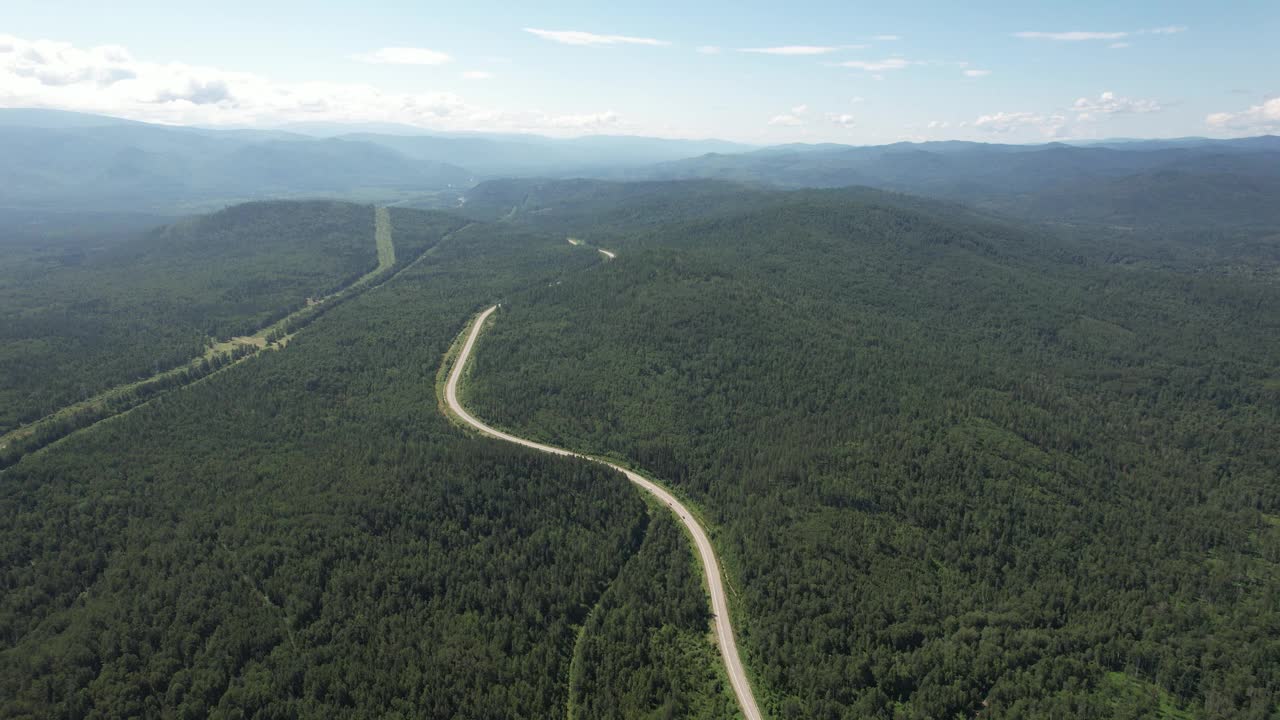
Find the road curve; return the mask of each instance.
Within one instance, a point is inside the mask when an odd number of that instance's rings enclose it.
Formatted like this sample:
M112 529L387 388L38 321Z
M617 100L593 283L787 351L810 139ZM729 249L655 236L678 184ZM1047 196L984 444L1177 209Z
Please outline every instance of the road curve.
M485 322L497 309L496 304L479 315L474 322L449 374L445 389L446 402L450 410L461 420L486 435L551 454L581 458L605 465L625 475L628 480L650 493L671 509L688 530L694 540L711 596L716 640L738 703L746 720L763 720L758 708L737 649L718 560L711 542L701 525L681 502L659 485L625 468L605 460L521 438L495 429L476 418L462 406L457 397L457 385Z

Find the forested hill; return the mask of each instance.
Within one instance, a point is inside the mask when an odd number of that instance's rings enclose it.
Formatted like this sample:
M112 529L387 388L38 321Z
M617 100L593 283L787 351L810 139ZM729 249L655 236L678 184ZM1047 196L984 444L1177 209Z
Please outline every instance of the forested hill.
M295 307L374 268L390 227L396 263L340 303L322 304L290 340L73 434L0 470L0 717L127 717L734 718L734 701L710 641L705 593L681 530L609 471L468 435L441 416L437 397L442 359L477 310L500 303L462 388L468 408L497 427L634 465L669 484L704 521L722 559L744 662L770 718L1272 718L1280 709L1280 489L1280 237L1250 230L1135 231L1017 223L974 208L865 188L781 191L710 181L642 182L516 180L480 185L457 215L326 202L248 204L123 241L113 233L41 245L27 232L5 240L0 289L5 377L20 404L32 389L79 398L85 382L108 383Z
M453 211L483 221L499 221L554 232L616 233L624 240L635 235L638 228L660 226L683 220L734 217L750 211L786 206L796 195L760 184L704 179L631 182L593 179L510 178L485 181L467 191L462 205ZM997 216L950 202L858 186L838 189L840 199L863 204L876 204L945 215L949 221L998 220Z
M0 408L0 434L112 386L132 382L200 357L211 345L253 332L356 280L377 266L372 206L311 200L244 204L139 234L131 239L99 246L90 227L77 228L78 242L63 237L52 247L35 237L9 243L0 261ZM463 221L406 209L401 212L401 255L409 260Z
M692 554L676 523L651 513L625 480L604 469L468 436L439 414L434 387L443 354L479 306L600 267L600 254L515 228L475 225L460 227L422 259L325 313L279 351L266 352L55 444L0 473L0 717L242 717L474 719L533 718L734 717L733 698L717 669L705 598ZM391 212L401 251L420 248L434 214Z
M481 417L544 441L625 458L669 481L700 505L713 525L741 605L744 660L757 672L772 715L784 718L951 717L1158 717L1269 718L1280 707L1276 596L1280 596L1280 441L1280 286L1273 275L1243 276L1226 264L1213 271L1182 272L1152 263L1116 263L1110 250L1071 238L851 199L838 192L807 192L761 209L634 229L615 262L509 299L477 354L470 404Z

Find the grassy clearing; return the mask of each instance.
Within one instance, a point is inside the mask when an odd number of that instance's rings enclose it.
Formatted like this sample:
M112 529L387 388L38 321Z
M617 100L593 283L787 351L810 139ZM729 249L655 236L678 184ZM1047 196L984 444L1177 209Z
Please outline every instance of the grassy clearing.
M1108 672L1100 686L1104 692L1114 697L1116 705L1132 706L1137 705L1145 709L1154 709L1154 717L1160 720L1192 720L1193 715L1177 706L1169 694L1156 686L1122 672Z
M377 273L385 272L396 264L396 253L392 238L392 229L389 209L385 207L377 207L375 211L375 239L377 248L378 264Z

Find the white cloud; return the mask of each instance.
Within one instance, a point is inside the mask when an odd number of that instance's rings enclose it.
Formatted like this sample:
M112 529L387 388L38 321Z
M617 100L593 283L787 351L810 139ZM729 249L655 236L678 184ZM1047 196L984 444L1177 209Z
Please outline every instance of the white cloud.
M1118 40L1128 36L1129 32L1092 32L1078 31L1056 32L1024 31L1013 33L1015 37L1027 39L1046 39L1060 41Z
M809 111L809 106L806 104L801 104L792 108L786 113L777 115L771 118L766 125L775 126L799 126L805 123L804 117Z
M1084 120L1090 118L1084 117L1098 114L1108 115L1117 114L1141 114L1157 112L1163 109L1156 100L1142 99L1134 99L1117 96L1114 92L1107 91L1100 94L1097 99L1079 98L1072 104L1072 110L1083 115L1079 119Z
M834 124L847 128L853 127L856 124L854 116L847 114L839 114L831 113L826 116L828 121Z
M895 57L877 61L846 61L834 64L839 67L858 69L870 72L877 72L889 70L897 70L905 68L914 63L902 58Z
M1111 49L1121 49L1131 47L1131 43L1125 42L1115 42L1107 46Z
M714 55L719 54L723 51L719 46L706 45L695 48L698 53L706 55Z
M387 47L368 53L354 55L353 59L366 63L379 64L430 65L437 65L450 62L452 58L448 54L438 51L425 48L403 47Z
M478 107L449 92L393 92L366 84L317 82L281 83L260 75L174 62L155 62L136 59L124 48L113 46L82 48L68 43L0 35L0 107L39 107L99 113L158 123L215 125L271 125L302 121L351 122L394 122L446 130L482 130L516 132L580 133L625 127L624 121L613 111L575 115L552 114L538 110L512 110Z
M491 79L494 77L493 73L487 71L474 70L461 73L461 78L472 80L486 80Z
M1030 112L998 112L981 116L972 123L974 127L990 133L1005 134L1029 128L1037 130L1042 134L1048 137L1059 136L1066 122L1066 118L1058 114L1048 115Z
M1211 114L1206 117L1206 124L1212 128L1220 130L1236 130L1254 132L1280 132L1280 97L1274 97L1240 112L1220 112Z
M840 49L839 47L829 46L818 46L795 45L791 46L786 46L755 48L744 48L740 49L741 52L788 56L808 56L826 54L834 52Z
M855 104L865 102L865 98L861 96L856 96L850 99L850 103Z
M928 123L927 128L930 129L946 129L950 127L950 121L933 120Z
M613 110L599 113L576 115L565 115L548 118L548 124L554 127L582 130L587 129L595 130L603 128L617 126L619 122L619 116Z
M606 35L580 31L557 31L532 28L524 28L524 31L544 39L563 44L581 46L601 46L625 44L630 45L659 46L671 45L666 41L650 38L625 36L621 35Z
M962 72L965 76L973 78L988 76L991 72L990 70L974 69L967 69Z
M1072 42L1085 41L1103 41L1107 40L1116 41L1135 35L1160 35L1175 34L1185 32L1188 28L1184 26L1166 26L1134 31L1111 31L1107 32L1083 31L1050 32L1032 31L1026 31L1014 33L1015 37L1027 39L1043 39ZM1111 47L1128 47L1127 43L1117 43L1112 43Z
M896 41L902 38L898 35L887 34L883 35L879 35L873 36L872 40L881 41Z

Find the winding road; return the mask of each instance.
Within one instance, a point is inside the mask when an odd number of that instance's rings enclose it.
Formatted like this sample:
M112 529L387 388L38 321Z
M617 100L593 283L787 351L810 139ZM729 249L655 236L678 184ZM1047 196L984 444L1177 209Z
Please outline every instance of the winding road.
M663 487L625 468L602 459L521 438L491 427L470 414L460 403L457 396L457 385L486 321L499 307L495 305L481 313L475 320L449 374L445 389L446 402L450 410L460 419L485 435L551 454L580 458L603 464L623 474L629 481L645 490L669 507L684 525L694 540L711 597L716 640L739 706L746 720L763 720L737 649L719 564L714 548L702 526L685 506Z

